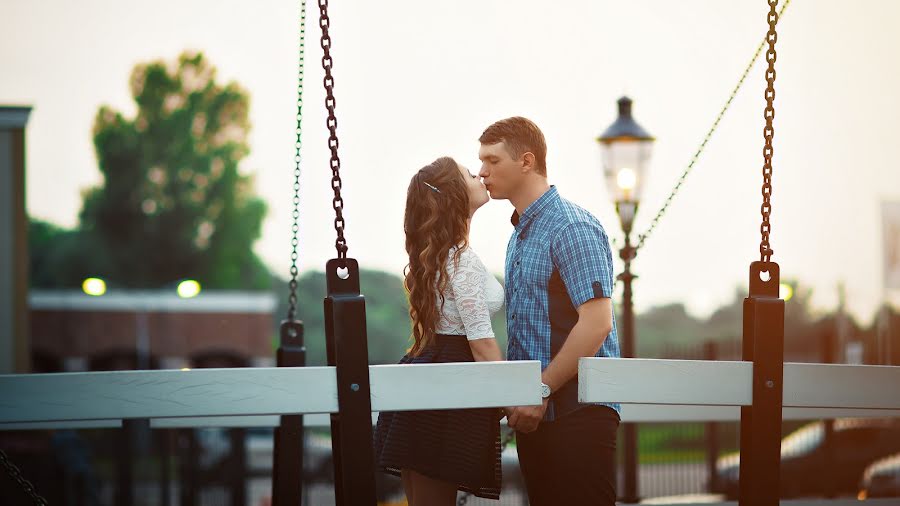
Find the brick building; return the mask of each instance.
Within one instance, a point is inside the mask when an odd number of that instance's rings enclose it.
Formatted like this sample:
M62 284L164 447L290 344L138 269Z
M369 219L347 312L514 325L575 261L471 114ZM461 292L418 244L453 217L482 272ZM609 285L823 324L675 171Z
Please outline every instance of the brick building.
M34 371L46 368L70 371L89 370L100 357L133 355L140 368L180 368L193 366L192 358L209 354L230 355L241 359L249 366L275 366L273 352L275 296L266 292L206 291L193 298L181 298L170 291L127 291L111 292L98 297L75 291L32 290L28 298L30 311L29 324Z

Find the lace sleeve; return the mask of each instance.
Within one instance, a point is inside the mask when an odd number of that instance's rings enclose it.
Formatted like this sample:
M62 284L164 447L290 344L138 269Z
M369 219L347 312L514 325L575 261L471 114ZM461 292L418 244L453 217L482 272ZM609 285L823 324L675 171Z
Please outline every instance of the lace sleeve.
M450 285L455 299L455 303L464 327L468 340L495 337L491 324L490 315L486 299L485 288L488 274L484 266L473 252L467 249L460 256L458 267L452 270L452 277Z

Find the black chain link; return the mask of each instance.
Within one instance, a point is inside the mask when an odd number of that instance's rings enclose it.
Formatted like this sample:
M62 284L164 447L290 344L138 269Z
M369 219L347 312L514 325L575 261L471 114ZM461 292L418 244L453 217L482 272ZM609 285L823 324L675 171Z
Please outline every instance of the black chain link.
M640 249L656 227L662 216L663 216L697 161L704 150L708 142L716 130L723 117L730 107L738 92L740 90L752 68L759 57L768 40L768 33L757 48L753 56L741 76L737 84L732 91L723 108L719 112L712 126L706 134L697 150L690 161L687 167L680 176L673 189L653 219L648 229L640 235L635 250ZM787 0L782 7L778 15L779 19L792 0Z
M46 506L49 504L46 499L39 495L32 484L26 479L22 475L19 469L11 462L9 460L6 454L0 449L0 463L5 469L7 473L21 488L31 499L36 505Z
M320 15L319 22L322 30L321 41L321 46L324 52L322 59L322 65L325 72L324 83L326 94L325 104L328 111L327 126L330 133L328 143L331 152L330 165L333 173L332 186L334 193L333 206L335 213L334 225L337 235L335 245L339 259L345 259L348 249L347 241L344 236L345 222L342 214L344 203L341 193L342 185L340 174L340 159L338 155L339 143L337 133L337 120L335 114L336 103L333 91L334 81L332 74L333 61L330 52L332 42L329 34L330 22L328 15L328 0L319 0Z
M774 83L776 78L775 63L777 55L775 49L777 38L776 26L779 16L776 7L779 0L768 0L770 10L767 16L769 28L766 38L768 45L766 56L768 66L765 74L767 85L765 92L766 106L764 110L764 117L766 121L763 131L765 142L763 153L764 157L762 194L763 200L761 207L762 222L760 228L761 237L760 250L760 262L770 262L773 253L769 241L771 231L770 216L772 208L770 199L772 192L772 159L774 152L772 142L774 135L773 121L775 113L774 105L775 93Z
M515 430L510 429L504 436L501 442L501 452L506 449L508 445L515 437ZM470 492L466 492L458 498L457 502L457 506L465 506L473 494Z
M289 284L289 304L287 316L287 321L295 321L297 302L298 268L297 263L299 255L298 251L299 241L300 193L301 159L301 148L302 144L301 137L305 58L305 35L306 13L306 0L301 0L300 25L299 54L297 100L296 129L294 181L293 186L292 236L291 243L292 248L290 273L291 277Z

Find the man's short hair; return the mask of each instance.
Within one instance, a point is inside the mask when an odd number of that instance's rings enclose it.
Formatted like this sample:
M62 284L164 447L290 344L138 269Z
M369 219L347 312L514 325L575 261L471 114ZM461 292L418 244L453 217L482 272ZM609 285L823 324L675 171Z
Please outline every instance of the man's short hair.
M508 151L513 158L517 159L527 152L531 152L535 158L535 169L538 174L546 176L546 155L547 151L545 139L541 131L535 123L525 117L511 117L496 122L489 126L479 138L480 143L490 145L504 142Z

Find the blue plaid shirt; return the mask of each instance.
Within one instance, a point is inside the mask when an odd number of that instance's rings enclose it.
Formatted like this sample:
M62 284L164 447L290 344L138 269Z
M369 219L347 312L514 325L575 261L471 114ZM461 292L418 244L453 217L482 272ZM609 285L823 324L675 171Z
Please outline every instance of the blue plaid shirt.
M515 228L508 245L505 270L508 337L508 360L540 360L543 371L562 346L578 319L577 308L591 298L611 298L614 286L611 250L603 227L591 213L560 197L556 187L551 187L519 216L516 211L511 219ZM544 419L550 421L582 407L577 400L577 376L553 393ZM611 329L596 357L620 357L614 313ZM619 404L605 404L620 413Z

